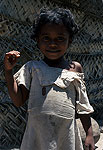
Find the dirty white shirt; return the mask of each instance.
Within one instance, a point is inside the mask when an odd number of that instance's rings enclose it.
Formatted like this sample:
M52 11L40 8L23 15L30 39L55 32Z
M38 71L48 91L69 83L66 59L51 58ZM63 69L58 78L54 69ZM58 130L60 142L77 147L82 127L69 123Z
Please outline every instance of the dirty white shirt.
M88 114L93 112L93 109L89 102L84 83L83 79L84 75L83 73L80 73L69 71L65 69L50 67L43 61L41 60L39 61L30 61L25 64L14 76L18 84L18 85L22 84L30 91L29 95L28 104L28 120L27 125L21 146L21 150L83 150L81 139L76 125L75 116L75 110L80 114Z

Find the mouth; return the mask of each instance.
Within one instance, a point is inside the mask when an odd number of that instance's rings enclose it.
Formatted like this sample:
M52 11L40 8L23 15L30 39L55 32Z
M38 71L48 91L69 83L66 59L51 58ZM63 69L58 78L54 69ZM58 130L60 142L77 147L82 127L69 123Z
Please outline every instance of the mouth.
M48 52L53 53L57 53L61 51L59 50L45 50Z

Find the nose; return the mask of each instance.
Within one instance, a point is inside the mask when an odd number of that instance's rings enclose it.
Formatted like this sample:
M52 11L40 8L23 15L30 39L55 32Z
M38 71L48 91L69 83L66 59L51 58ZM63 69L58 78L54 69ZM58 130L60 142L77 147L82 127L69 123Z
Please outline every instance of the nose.
M53 40L52 39L49 43L49 46L52 47L57 47L57 43Z

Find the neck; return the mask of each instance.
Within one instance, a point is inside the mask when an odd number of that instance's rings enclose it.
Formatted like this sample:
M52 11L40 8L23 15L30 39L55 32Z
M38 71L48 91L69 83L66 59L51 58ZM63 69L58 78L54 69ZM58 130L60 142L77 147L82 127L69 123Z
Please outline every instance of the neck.
M64 60L64 57L60 57L59 59L53 60L46 58L48 57L43 57L45 58L43 59L46 64L47 64L51 67L64 68L66 68L68 63Z

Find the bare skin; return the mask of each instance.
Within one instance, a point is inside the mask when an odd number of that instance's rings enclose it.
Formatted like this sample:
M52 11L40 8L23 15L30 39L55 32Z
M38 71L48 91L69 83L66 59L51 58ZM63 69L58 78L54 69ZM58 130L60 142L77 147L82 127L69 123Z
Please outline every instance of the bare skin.
M22 106L28 98L29 94L29 91L22 85L18 86L14 78L13 77L12 70L16 64L17 62L17 60L20 56L20 52L16 51L11 51L7 53L6 54L4 59L5 73L5 77L7 84L9 94L14 103L17 107Z
M92 128L91 123L90 115L82 114L84 115L79 115L81 121L84 129L86 133L85 146L85 150L94 150L95 148L95 146L94 141Z

